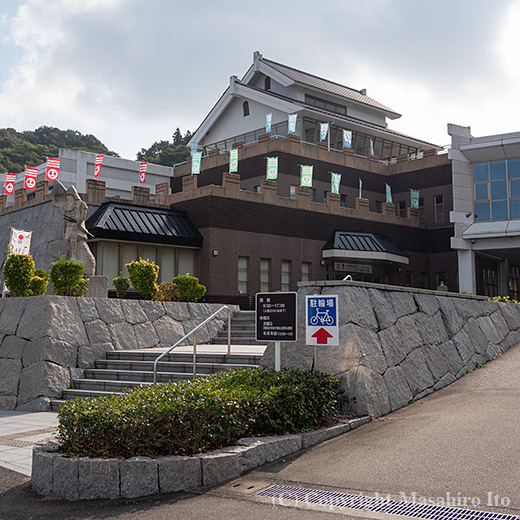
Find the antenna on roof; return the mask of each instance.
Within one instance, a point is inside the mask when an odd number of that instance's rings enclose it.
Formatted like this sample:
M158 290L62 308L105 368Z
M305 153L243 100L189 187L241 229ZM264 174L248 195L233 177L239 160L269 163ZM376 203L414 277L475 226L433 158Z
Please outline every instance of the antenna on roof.
M363 89L362 89L358 92L361 92L359 93L365 96L367 95L367 89L365 88Z

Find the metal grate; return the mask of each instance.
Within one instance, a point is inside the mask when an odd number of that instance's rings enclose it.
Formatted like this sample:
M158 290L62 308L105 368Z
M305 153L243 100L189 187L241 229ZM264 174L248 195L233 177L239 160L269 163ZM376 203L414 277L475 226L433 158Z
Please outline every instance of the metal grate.
M278 485L274 485L256 495L284 500L289 500L308 504L347 508L379 513L389 514L429 520L520 520L519 516L465 509L458 507L436 505L419 502L407 502L377 497L362 496L350 494ZM457 496L452 498L456 500Z

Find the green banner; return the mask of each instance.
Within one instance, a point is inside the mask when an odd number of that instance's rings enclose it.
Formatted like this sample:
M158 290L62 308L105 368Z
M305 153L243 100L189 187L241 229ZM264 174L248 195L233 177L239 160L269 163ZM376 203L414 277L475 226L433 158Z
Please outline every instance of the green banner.
M201 170L201 164L202 152L193 152L192 159L192 164L191 173L192 175L199 174Z
M268 157L267 160L267 180L275 180L277 179L278 171L278 157Z
M416 209L420 208L419 207L419 191L417 190L411 190L411 208Z
M393 203L392 199L391 188L387 183L386 185L386 203L390 203L391 204Z
M300 186L303 187L312 187L313 166L307 166L301 165L301 181Z
M340 194L340 190L341 174L331 173L331 192L335 194Z
M238 149L234 149L230 150L230 156L229 171L230 173L234 173L238 172Z

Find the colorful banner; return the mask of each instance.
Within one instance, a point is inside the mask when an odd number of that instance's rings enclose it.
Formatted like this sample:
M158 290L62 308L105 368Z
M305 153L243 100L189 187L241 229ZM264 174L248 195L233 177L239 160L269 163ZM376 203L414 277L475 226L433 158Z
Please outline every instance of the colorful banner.
M288 116L288 133L294 133L296 130L296 128L297 114L292 114Z
M370 155L374 155L374 145L373 140L374 139L370 138Z
M360 177L359 182L359 198L362 198L362 181Z
M275 180L277 179L278 171L278 157L268 157L267 160L267 180Z
M101 167L104 159L104 155L96 155L95 166L94 176L97 178L100 174Z
M145 183L146 181L147 167L148 163L146 162L141 162L140 164L140 168L139 177L140 183Z
M320 142L325 140L327 137L327 136L329 129L329 123L320 123Z
M301 175L301 179L300 186L303 187L312 187L313 166L307 166L301 165L300 167Z
M197 152L198 148L198 142L193 142L191 145L190 152L190 154L192 157L194 153Z
M37 168L26 167L25 170L25 181L24 185L25 189L33 191L36 187L37 177Z
M331 173L331 192L335 194L340 194L340 190L341 174Z
M230 153L229 172L232 173L237 173L238 171L238 149L232 149L231 148Z
M11 227L11 237L9 245L9 253L18 254L29 254L32 232L22 231L24 230L17 230Z
M392 199L391 188L387 183L386 186L386 203L392 204L393 203Z
M272 113L268 114L266 114L266 133L270 133L271 132L272 118Z
M14 190L16 177L16 173L6 173L6 178L4 192L7 195L14 194Z
M352 148L352 131L348 130L343 130L343 148Z
M194 175L199 174L201 170L201 164L202 152L200 152L194 151L192 157L192 163L191 174Z
M419 207L419 191L417 190L413 190L412 188L411 193L411 208L416 209L420 208Z
M51 158L47 158L46 169L46 175L45 180L50 182L55 181L59 179L60 163L60 159Z

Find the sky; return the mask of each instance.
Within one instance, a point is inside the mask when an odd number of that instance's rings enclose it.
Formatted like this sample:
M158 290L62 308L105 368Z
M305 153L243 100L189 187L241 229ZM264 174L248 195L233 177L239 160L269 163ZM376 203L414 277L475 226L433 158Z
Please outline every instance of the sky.
M137 152L161 140L171 140L175 129L194 132L229 84L231 75L241 78L252 63L254 50L267 58L359 90L367 88L367 94L403 116L389 123L391 129L440 145L448 145L447 123L470 126L473 137L520 131L520 69L517 58L520 47L520 0L372 0L363 3L356 0L294 0L253 2L244 0L146 0L0 0L0 128L11 127L19 131L32 130L44 125L92 134L122 157L135 160Z

